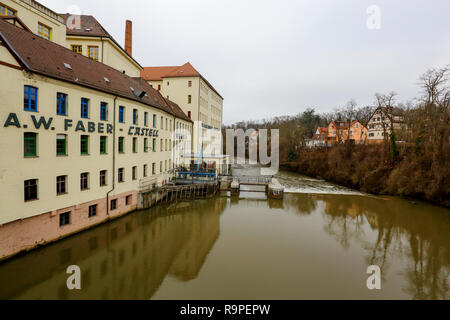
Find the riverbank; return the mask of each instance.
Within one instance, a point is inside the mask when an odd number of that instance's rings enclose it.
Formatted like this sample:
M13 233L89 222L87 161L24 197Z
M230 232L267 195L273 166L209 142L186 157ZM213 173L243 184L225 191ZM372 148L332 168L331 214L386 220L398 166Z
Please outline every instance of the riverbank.
M417 154L404 149L396 161L387 161L384 152L383 146L374 145L370 146L358 146L347 144L349 145L339 145L332 148L306 149L298 152L295 161L281 163L281 167L285 170L313 177L327 180L327 181L375 195L390 195L423 200L446 207L450 207L450 175L449 160L439 161L423 154Z

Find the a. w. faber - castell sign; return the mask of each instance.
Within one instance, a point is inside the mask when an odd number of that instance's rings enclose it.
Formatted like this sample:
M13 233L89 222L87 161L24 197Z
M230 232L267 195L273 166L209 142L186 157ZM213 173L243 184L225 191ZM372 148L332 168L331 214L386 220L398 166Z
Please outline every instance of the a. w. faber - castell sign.
M108 123L87 121L80 120L75 122L71 119L66 118L64 121L64 131L66 132L72 130L76 132L88 133L111 134L113 133L114 126ZM42 129L55 131L55 127L52 126L54 119L53 117L46 118L41 116L38 120L34 115L31 115L31 122L35 129L38 130ZM134 136L159 137L159 130L153 129L130 126L128 130L128 135ZM20 121L16 113L10 113L4 123L4 127L11 127L22 128L26 129L31 127L30 126Z

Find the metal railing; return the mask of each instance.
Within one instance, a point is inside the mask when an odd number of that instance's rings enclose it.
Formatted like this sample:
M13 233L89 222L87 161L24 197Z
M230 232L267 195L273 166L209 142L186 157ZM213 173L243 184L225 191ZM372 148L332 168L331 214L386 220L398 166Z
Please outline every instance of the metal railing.
M231 178L238 180L242 184L248 183L253 184L251 183L258 184L266 184L271 183L273 176L234 176Z

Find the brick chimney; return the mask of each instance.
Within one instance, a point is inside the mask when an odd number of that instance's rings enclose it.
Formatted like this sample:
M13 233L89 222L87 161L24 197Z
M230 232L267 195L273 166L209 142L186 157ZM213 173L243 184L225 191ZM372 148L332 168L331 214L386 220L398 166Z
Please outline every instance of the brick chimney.
M125 50L131 57L132 55L132 21L128 20L126 21L125 40Z

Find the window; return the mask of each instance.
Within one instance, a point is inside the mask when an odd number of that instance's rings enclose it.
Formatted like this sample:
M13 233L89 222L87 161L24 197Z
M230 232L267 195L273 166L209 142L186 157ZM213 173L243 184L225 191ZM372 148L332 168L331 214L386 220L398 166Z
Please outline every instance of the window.
M137 180L137 168L135 165L132 169L132 178L133 180Z
M88 155L89 153L89 136L85 135L82 135L80 141L80 147L81 155Z
M160 173L164 172L163 171L163 163L164 162L160 161Z
M24 133L24 156L27 157L36 157L37 155L37 134L35 133Z
M164 118L165 117L161 116L161 128L163 131L164 127Z
M38 104L37 106L38 98L38 89L34 87L30 86L24 86L24 110L27 111L32 111L37 112L38 110Z
M0 15L3 16L12 16L16 15L16 11L2 4L0 4Z
M192 87L192 81L188 81L188 87Z
M133 138L133 153L137 153L137 138Z
M132 197L131 195L130 195L126 197L126 203L127 207L129 205L131 205Z
M83 98L81 100L81 118L89 118L89 99Z
M58 176L57 179L57 183L56 181L57 187L57 195L63 195L67 193L67 176Z
M158 91L162 90L161 89L161 85L158 85Z
M56 150L57 156L66 156L67 154L67 136L63 134L59 134L57 135L56 144Z
M118 182L124 182L124 168L119 168L118 171Z
M38 198L38 180L36 179L30 179L32 180L28 180L24 181L24 200L27 201L37 200Z
M94 60L97 61L99 60L99 47L97 46L88 46L88 56L89 58Z
M125 107L121 106L119 106L119 123L124 123L125 119L124 120L125 116Z
M103 121L107 121L108 115L107 111L108 105L107 103L103 102L101 102L100 115L100 120Z
M97 216L97 205L92 205L90 206L89 207L89 214L88 216L89 218Z
M63 116L67 115L67 95L63 93L57 93L57 115L63 115Z
M124 152L124 137L119 137L118 144L119 153L123 154Z
M157 122L156 124L157 119L156 115L153 115L153 128L156 128L157 126Z
M165 129L168 130L169 129L168 124L168 120L166 117L165 122Z
M49 27L43 24L39 23L38 26L38 35L43 38L49 40L51 40L52 33L52 29Z
M148 127L148 114L146 111L144 114L144 126Z
M107 154L107 136L101 136L100 139L100 154Z
M115 200L111 200L110 207L111 210L116 210L117 208L117 199L113 199Z
M153 152L156 152L156 138L154 138L152 144L152 148Z
M163 139L160 139L160 150L161 152L165 150L164 149Z
M137 109L133 109L133 124L136 125L138 124L138 111Z
M100 170L100 187L106 186L107 184L107 172L106 170L102 170L101 172Z
M191 104L192 102L192 95L188 95L188 104Z
M82 54L82 45L72 45L71 47L73 52L77 53Z
M147 164L146 166L145 164L143 167L143 176L144 178L147 177L148 173L147 174L148 168Z
M191 118L191 111L188 111L188 116L190 120Z
M144 138L144 152L148 152L148 138Z
M70 212L68 212L60 214L60 227L62 227L70 224Z
M80 188L83 192L83 190L88 190L89 188L89 173L82 173L80 176Z

